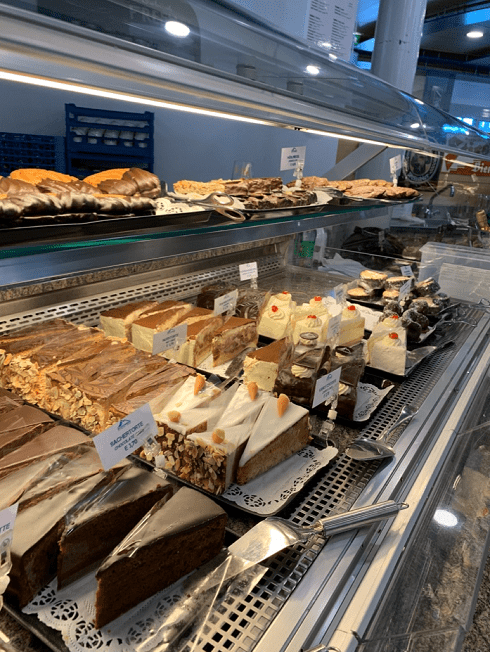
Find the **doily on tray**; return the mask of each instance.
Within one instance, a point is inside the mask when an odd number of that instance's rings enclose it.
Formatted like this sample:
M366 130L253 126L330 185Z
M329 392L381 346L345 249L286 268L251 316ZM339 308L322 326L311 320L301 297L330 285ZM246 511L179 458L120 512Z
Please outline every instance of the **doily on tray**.
M327 465L339 452L334 446L319 450L311 446L307 446L291 457L245 485L241 486L233 484L222 494L223 498L236 503L240 506L259 515L265 516L275 514L294 495L304 486L319 469Z
M155 643L146 642L150 637L151 632L165 620L165 615L170 606L182 598L182 580L165 590L158 593L99 630L94 627L96 580L93 572L79 581L57 592L55 580L45 587L22 611L27 614L35 614L44 623L53 629L60 631L65 644L71 652L94 652L98 650L109 652L149 652L155 647Z

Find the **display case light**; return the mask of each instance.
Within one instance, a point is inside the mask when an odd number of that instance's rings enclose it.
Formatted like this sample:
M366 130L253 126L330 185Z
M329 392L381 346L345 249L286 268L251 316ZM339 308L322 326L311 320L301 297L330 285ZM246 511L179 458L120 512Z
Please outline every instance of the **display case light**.
M311 75L317 76L320 72L320 69L316 66L314 65L309 65L306 67L306 71Z
M484 37L483 36L483 31L479 30L473 30L469 32L465 35L469 38L475 39Z
M166 21L164 25L165 30L170 34L178 38L186 38L190 33L190 28L186 25L178 21Z

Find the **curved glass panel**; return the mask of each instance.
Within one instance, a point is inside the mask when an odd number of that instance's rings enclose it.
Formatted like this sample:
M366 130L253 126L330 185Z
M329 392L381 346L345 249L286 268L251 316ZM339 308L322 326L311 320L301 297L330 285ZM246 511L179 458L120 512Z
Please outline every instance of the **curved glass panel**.
M38 13L70 24L113 36L188 62L193 68L217 75L233 76L247 85L280 93L292 99L305 100L314 105L335 110L354 120L367 121L381 133L388 130L404 134L405 145L409 145L413 135L414 148L421 145L421 134L437 147L457 143L456 148L479 154L485 146L488 136L469 126L461 131L462 123L400 91L370 74L339 60L329 51L326 43L313 46L283 34L256 16L231 7L221 0L217 2L193 0L5 0L4 4Z

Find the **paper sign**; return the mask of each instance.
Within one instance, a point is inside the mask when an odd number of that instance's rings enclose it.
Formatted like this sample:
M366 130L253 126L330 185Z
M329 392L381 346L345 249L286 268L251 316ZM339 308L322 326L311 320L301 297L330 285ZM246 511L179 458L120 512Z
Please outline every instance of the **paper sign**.
M240 280L243 281L258 277L258 271L257 262L250 262L252 263L240 264L239 266Z
M333 291L333 295L337 303L343 303L345 300L346 292L346 288L344 284L341 284L334 287Z
M16 517L19 503L17 503L4 509L0 513L0 537L4 537L9 531L13 530L14 524Z
M328 323L327 340L338 336L340 330L340 326L342 317L341 313L337 315L332 317L331 317Z
M315 386L315 390L312 405L313 408L320 404L334 399L334 397L338 395L340 378L342 367L340 367L331 373L318 379Z
M404 300L408 295L410 292L411 288L411 284L412 282L410 278L409 280L404 283L401 287L399 291L399 295L398 300L400 302Z
M306 146L300 146L302 147L281 148L281 154L280 171L284 170L295 169L299 161L305 161L306 151Z
M187 323L177 325L173 328L154 334L153 339L152 354L154 355L172 349L177 349L184 344L187 338Z
M413 272L411 266L409 265L404 265L400 266L401 275L404 276L413 276Z
M215 299L214 304L214 314L217 315L223 314L223 313L235 310L238 297L238 290L233 290L233 291L223 295Z
M397 174L398 171L402 169L402 164L401 155L397 155L397 156L390 158L389 163L390 161L390 172L392 176Z
M158 428L148 403L143 406L118 422L95 437L93 440L105 470L108 470L124 458L128 456L138 448L143 445L148 438L156 436L158 432Z

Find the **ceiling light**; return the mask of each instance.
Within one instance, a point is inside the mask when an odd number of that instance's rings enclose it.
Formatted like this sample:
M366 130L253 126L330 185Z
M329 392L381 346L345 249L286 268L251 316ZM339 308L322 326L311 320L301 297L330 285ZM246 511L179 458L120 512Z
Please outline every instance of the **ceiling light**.
M318 75L320 71L320 69L316 66L312 65L308 65L306 68L306 70L309 74L314 75Z
M469 32L465 35L469 38L480 38L484 35L482 31L478 30L474 30Z
M178 38L184 38L188 36L190 32L190 30L188 26L180 22L176 21L167 21L164 26L166 31L172 35Z

